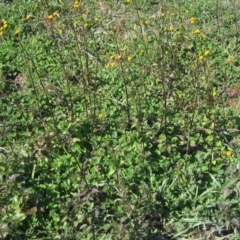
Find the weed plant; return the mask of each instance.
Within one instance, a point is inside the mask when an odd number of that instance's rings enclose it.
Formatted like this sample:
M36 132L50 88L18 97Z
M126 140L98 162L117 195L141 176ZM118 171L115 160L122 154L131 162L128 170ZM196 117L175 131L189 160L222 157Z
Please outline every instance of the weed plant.
M100 1L72 1L68 0L26 1L2 1L0 17L0 113L0 181L1 185L0 204L0 239L122 239L239 239L240 219L240 144L239 140L240 122L240 92L239 77L240 69L239 0L162 1L124 0Z

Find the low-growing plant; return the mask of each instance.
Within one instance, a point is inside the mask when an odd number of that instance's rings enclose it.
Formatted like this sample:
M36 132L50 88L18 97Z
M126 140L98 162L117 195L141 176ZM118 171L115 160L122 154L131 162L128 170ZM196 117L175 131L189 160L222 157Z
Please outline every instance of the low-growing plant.
M200 1L196 3L189 1L164 1L160 3L127 0L119 1L16 1L3 2L0 23L0 86L1 98L0 179L1 183L0 212L0 235L2 239L200 239L238 239L240 226L239 207L239 93L237 78L239 74L238 20L237 1Z

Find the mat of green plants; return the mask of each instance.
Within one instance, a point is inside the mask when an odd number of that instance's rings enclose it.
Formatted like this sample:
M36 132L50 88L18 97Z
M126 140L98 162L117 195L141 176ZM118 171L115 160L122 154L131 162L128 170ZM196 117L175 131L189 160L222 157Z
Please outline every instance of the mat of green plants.
M48 0L44 1L22 0L1 0L0 5L0 200L0 239L17 240L30 239L123 240L142 239L146 240L187 239L240 239L240 43L240 2L236 0L165 0L161 1L127 0L100 1L94 0Z

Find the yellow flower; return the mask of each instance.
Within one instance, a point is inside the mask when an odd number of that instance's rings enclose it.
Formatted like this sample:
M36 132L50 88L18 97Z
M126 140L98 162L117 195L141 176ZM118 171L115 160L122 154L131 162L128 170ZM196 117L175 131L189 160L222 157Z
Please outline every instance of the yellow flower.
M31 15L27 15L25 19L28 20L31 18Z
M54 16L53 15L49 15L48 18L48 19L52 20L50 19L53 19Z
M4 35L3 34L2 30L1 32L0 30L0 36Z
M57 16L57 12L54 12L53 15L54 17Z
M36 10L38 8L38 4L35 4L34 7Z
M234 59L233 57L229 57L227 60L227 63L231 63L235 60Z
M8 27L8 25L7 21L3 21L3 27L4 29Z
M130 3L132 1L130 0L126 0L126 3Z
M173 26L170 26L169 29L169 31L173 31L174 30Z
M232 151L228 150L227 152L226 150L226 154L228 157L232 156Z
M20 29L16 29L15 32L15 34L19 34L20 33Z
M112 60L115 58L114 55L110 55L112 56L108 57Z
M99 18L95 17L94 21L95 19L95 22L97 22L99 21Z
M84 27L86 28L90 25L88 23L84 23Z
M203 38L205 39L207 37L206 34L203 34Z
M145 22L146 25L149 25L150 22L147 20Z
M127 60L130 61L132 60L132 56L128 56Z
M60 29L58 30L59 34L62 34L64 32L62 31L64 30Z
M193 24L194 24L196 19L193 17L191 18L190 19L190 23Z
M119 54L117 57L118 60L121 60L122 58L121 54L120 56Z
M74 2L74 6L72 7L76 8L80 8L80 5L78 0L75 0Z
M111 68L112 67L116 66L116 62L114 61L110 63Z
M204 54L206 56L208 56L210 53L209 49L208 51L207 49Z
M98 115L98 119L99 117L100 119L103 118L103 114L101 113L99 113Z
M199 58L200 61L204 59L204 56L200 55Z
M80 7L79 3L75 4L74 3L74 8L77 8L75 9L79 8L80 8Z
M125 51L127 50L127 47L125 45L122 50Z
M165 51L166 56L168 53L168 51Z
M213 98L217 96L217 94L214 90L212 94Z
M197 30L193 31L193 34L199 34L201 32L198 28Z

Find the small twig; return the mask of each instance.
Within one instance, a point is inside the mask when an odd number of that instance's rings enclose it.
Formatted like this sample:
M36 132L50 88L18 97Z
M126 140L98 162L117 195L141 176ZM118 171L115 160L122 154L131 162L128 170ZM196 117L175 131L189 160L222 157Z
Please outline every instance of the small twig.
M119 105L127 110L129 110L129 107L125 104L113 98L107 98L115 102Z
M234 132L240 132L240 130L236 129L231 129L217 128L211 129L213 128L203 128L199 127L201 128L197 128L197 130L202 131L213 130L218 131L220 131L231 132L229 131Z

